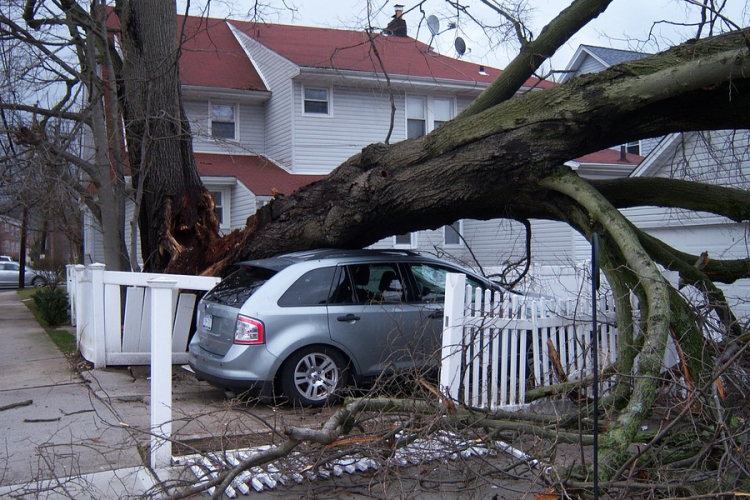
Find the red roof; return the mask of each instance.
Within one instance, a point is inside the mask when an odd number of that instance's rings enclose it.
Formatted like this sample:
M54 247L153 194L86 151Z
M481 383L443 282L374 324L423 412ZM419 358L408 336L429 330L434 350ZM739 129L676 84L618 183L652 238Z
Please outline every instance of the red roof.
M578 163L597 164L608 164L631 165L635 166L640 164L645 157L630 153L626 153L626 161L621 160L621 153L619 150L611 149L606 149L592 153L591 153L575 159Z
M249 90L267 90L259 74L224 20L180 16L178 20L178 31L182 30L184 40L180 62L181 80L182 85L189 85Z
M180 62L182 84L229 89L268 90L249 58L230 30L229 23L267 47L300 67L382 73L382 69L373 52L374 44L389 76L433 78L489 84L501 73L499 69L445 56L428 49L426 44L409 37L387 36L375 31L371 32L250 22L189 16L178 16L178 30L184 41ZM525 85L545 88L554 86L553 82L531 78ZM120 23L111 8L107 25L113 31L120 30ZM480 74L480 67L484 68L484 74Z
M200 176L235 177L251 190L255 194L261 196L270 196L277 192L288 195L305 185L321 179L323 175L297 175L289 173L266 158L261 156L194 153L198 170Z
M376 32L369 32L311 27L236 21L230 20L231 24L270 49L301 67L383 73L373 51L375 46L389 76L406 76L488 83L492 82L502 71L484 65L486 75L480 74L480 64L447 57L428 50L427 45L413 38L383 35ZM530 79L527 84L546 88L555 85L551 82Z

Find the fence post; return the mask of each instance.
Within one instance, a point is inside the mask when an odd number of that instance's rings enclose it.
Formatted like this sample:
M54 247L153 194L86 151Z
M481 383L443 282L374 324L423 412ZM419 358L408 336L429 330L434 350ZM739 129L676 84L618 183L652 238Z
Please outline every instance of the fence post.
M71 326L76 326L75 295L76 289L76 265L68 264L66 267L66 286L69 302L69 313Z
M102 368L106 368L105 330L104 326L105 322L104 289L103 277L106 266L100 263L95 263L88 266L88 268L91 272L92 311L91 312L93 363L96 369Z
M441 390L454 400L458 400L461 377L461 370L463 355L463 335L465 288L466 274L450 273L446 275L446 287L444 313L444 326L442 340L440 379Z
M87 294L86 285L83 284L86 279L90 283L90 274L87 278L86 266L82 265L76 265L75 268L74 294L76 298L75 301L75 309L74 313L76 318L76 341L80 350L83 340L84 332L84 328L90 321L90 296Z
M150 404L151 420L151 433L150 462L153 469L163 468L171 465L172 451L171 437L172 423L172 341L173 319L172 314L173 290L177 284L176 280L164 277L161 277L146 281L151 291L151 400Z

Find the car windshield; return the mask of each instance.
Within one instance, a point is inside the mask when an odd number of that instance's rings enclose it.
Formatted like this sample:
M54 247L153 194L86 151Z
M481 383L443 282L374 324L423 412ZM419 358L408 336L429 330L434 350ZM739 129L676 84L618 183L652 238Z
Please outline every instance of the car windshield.
M242 267L223 280L206 295L204 299L209 301L231 306L238 305L242 305L250 296L276 273L275 271L259 267Z

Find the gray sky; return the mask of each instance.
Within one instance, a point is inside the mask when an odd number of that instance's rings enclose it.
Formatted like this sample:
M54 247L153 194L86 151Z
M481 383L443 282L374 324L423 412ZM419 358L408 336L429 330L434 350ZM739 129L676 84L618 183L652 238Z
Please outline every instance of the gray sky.
M698 7L687 2L697 0L614 0L608 10L583 29L553 57L551 64L554 69L564 69L579 45L586 44L647 52L655 52L695 36L697 28L673 25L665 22L687 23L698 19ZM435 15L440 19L442 31L452 22L456 23L457 29L446 30L432 40L433 47L443 54L453 57L457 56L454 46L455 37L462 36L469 50L462 58L478 63L503 68L513 56L518 45L514 43L499 44L498 39L490 40L465 13L459 13L444 0L426 0L423 8L425 15ZM366 0L283 0L288 5L294 5L295 11L283 8L281 0L265 0L278 7L264 9L261 14L267 22L338 28L363 29L368 17L368 4ZM419 25L423 15L417 10L408 11L419 2L406 0L396 1L375 0L370 3L372 26L385 27L393 14L395 3L403 3L410 35L430 44L431 36L425 24ZM534 34L538 34L544 25L569 4L570 0L524 0L528 10L527 22ZM255 5L255 0L227 1L212 0L211 17L227 16L241 19L247 15L248 6ZM749 18L747 2L743 0L727 0L726 16L741 26L747 25ZM468 14L489 23L498 16L477 0L460 0L468 6Z

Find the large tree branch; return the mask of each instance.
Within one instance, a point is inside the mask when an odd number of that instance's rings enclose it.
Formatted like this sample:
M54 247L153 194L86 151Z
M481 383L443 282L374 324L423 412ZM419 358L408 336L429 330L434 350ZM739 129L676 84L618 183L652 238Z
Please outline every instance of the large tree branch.
M653 178L626 178L607 180L591 180L591 184L617 208L628 208L640 206L655 206L669 208L682 208L690 210L707 212L726 217L736 222L750 221L750 193L744 190L677 179L661 178Z
M642 243L654 260L669 270L678 271L685 274L685 279L692 283L698 283L705 280L729 284L736 282L737 280L750 277L750 259L710 259L704 266L700 272L691 264L697 262L701 256L686 253L671 247L660 240L650 235L644 231L638 230L639 238Z

